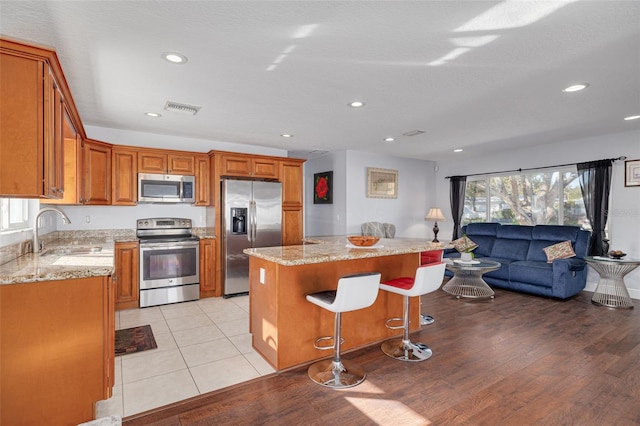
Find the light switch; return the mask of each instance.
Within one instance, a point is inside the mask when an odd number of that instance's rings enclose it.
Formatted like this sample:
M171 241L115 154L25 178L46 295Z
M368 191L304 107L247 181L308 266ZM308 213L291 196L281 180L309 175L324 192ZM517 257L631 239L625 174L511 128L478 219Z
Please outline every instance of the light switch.
M266 278L266 272L264 268L260 268L260 282L261 284L265 284Z

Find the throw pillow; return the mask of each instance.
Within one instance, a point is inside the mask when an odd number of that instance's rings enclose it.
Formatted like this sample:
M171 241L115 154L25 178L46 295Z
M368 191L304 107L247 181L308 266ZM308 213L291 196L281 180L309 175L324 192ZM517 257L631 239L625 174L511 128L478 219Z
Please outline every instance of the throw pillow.
M570 241L565 241L543 248L543 250L547 257L547 263L552 263L556 259L564 259L576 256Z
M457 251L461 253L464 252L468 252L478 247L478 245L465 235L464 235L460 238L456 240L452 241L452 243Z

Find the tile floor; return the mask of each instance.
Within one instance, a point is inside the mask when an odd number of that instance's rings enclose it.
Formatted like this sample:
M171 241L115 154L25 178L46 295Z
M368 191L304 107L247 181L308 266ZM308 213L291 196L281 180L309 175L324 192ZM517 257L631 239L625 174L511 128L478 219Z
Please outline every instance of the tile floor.
M208 298L197 301L139 309L116 311L116 330L147 324L151 325L158 348L153 350L116 357L115 366L115 384L112 398L97 403L96 418L114 415L125 417L274 372L273 368L256 352L252 349L249 331L249 296L241 296L228 299L220 298Z

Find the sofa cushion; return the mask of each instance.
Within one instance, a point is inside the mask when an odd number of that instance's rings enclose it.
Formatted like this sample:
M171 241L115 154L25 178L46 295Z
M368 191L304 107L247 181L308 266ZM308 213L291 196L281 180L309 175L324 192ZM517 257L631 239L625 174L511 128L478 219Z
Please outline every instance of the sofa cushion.
M558 242L568 240L572 242L572 243L576 241L579 229L578 227L574 226L548 225L536 225L532 232L532 238L538 240L546 240Z
M490 257L492 258L483 258L480 260L489 260L497 262L501 264L501 266L499 269L487 272L488 273L483 274L483 277L486 276L503 280L508 281L509 279L509 266L513 261L513 260L502 258L496 258Z
M533 238L532 234L534 227L526 225L504 225L497 228L496 237L500 239L523 240L532 240ZM561 239L556 239L556 241L561 241Z
M515 281L533 284L546 287L553 287L553 270L552 265L553 264L533 261L516 261L509 264L509 273L510 281Z
M470 223L464 227L462 231L468 235L474 235L472 236L480 235L496 237L497 233L497 229L502 225L499 223Z
M525 260L529 249L530 242L529 240L507 239L497 239L494 244L491 254L491 258L500 258L512 260Z
M574 257L576 255L571 245L571 241L566 241L559 243L543 248L543 250L546 255L547 259L547 263L551 263L557 259L564 259Z

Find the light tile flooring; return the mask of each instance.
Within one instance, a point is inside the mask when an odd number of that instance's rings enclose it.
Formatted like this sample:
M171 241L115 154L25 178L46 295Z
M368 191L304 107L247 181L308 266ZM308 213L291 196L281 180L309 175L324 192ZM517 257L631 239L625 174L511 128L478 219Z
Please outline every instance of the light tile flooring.
M114 415L124 417L275 372L273 368L256 352L252 349L249 331L249 296L241 296L228 299L220 298L208 298L197 301L139 309L116 311L116 330L150 324L157 344L157 349L116 357L115 366L115 384L112 398L98 402L96 418Z

